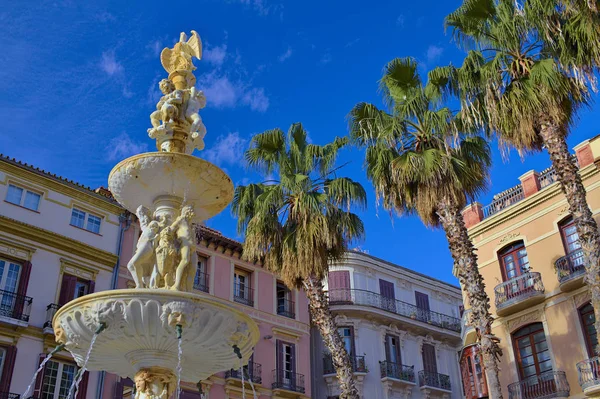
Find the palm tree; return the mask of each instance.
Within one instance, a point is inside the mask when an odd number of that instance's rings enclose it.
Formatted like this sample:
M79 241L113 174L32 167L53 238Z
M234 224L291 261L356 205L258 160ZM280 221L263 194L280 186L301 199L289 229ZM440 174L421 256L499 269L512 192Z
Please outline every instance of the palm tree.
M364 237L363 223L356 214L350 212L354 208L366 208L366 193L360 184L348 178L335 176L338 169L334 168L338 150L347 144L347 139L336 138L332 143L323 146L308 143L307 134L302 125L298 123L292 125L286 135L279 129L269 130L252 137L250 148L245 153L245 158L249 166L267 175L275 174L277 177L262 183L237 186L232 205L233 212L238 218L238 232L245 233L244 258L263 261L267 268L279 274L287 287L304 288L308 298L313 323L317 326L326 346L330 350L340 385L341 398L358 399L358 391L355 385L351 361L330 312L326 295L323 290L322 281L326 276L330 262L339 261L343 259L350 243Z
M460 115L456 115L446 107L436 107L436 85L424 87L418 74L416 62L409 58L392 60L385 68L384 75L380 82L380 87L391 110L391 114L378 109L373 104L359 103L350 113L350 128L352 140L361 147L366 147L365 163L368 177L374 185L377 197L386 209L401 214L417 214L426 226L442 227L446 234L457 274L472 310L472 323L477 330L491 398L503 398L498 377L498 360L502 353L498 344L500 340L493 335L491 328L493 319L489 311L490 302L485 290L485 286L477 266L477 258L462 217L461 210L469 200L485 189L491 159L487 142L479 136L457 133L462 129Z
M596 331L600 331L600 234L587 202L586 193L575 159L570 154L566 139L578 110L589 102L589 90L594 84L593 70L597 70L600 51L600 18L594 10L596 1L578 0L563 1L553 0L520 1L508 0L464 0L463 4L446 18L446 25L453 29L454 35L460 44L474 47L467 56L464 64L459 68L445 68L437 71L436 78L450 83L445 87L451 92L460 91L463 112L468 123L483 126L496 133L502 145L517 149L521 154L546 149L576 225L586 264L586 281L591 290L596 323ZM600 346L595 351L600 354Z

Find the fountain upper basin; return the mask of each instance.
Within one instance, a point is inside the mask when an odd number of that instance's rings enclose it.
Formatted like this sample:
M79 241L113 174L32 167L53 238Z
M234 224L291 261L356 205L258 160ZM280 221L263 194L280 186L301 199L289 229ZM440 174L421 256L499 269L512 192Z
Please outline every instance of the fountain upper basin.
M127 289L106 291L84 296L68 303L58 310L53 320L53 325L57 342L66 344L66 349L70 351L78 365L82 365L95 331L102 322L107 326L98 336L87 364L87 370L103 370L120 376L133 378L140 369L159 367L174 370L177 365L178 344L175 325L183 325L182 344L183 353L182 364L182 380L193 382L203 380L217 372L239 367L247 363L259 338L259 331L255 322L247 315L226 305L222 300L197 294L166 290L148 289ZM233 350L233 344L238 346L243 356L240 360Z
M115 199L128 210L134 213L140 204L152 210L157 199L161 197L179 198L187 204L193 205L196 215L193 221L198 222L206 220L222 211L233 199L233 185L231 179L218 167L200 158L181 153L163 152L151 152L141 154L125 159L115 166L109 176L109 188Z

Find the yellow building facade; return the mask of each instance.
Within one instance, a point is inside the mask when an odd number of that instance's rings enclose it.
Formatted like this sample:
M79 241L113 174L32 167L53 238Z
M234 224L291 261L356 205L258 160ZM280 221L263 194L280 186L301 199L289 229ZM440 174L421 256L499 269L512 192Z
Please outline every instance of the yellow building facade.
M530 171L519 178L520 184L493 197L492 203L486 206L476 203L467 206L463 211L464 220L477 253L480 272L484 279L494 318L493 333L500 338L504 354L501 359L500 380L505 398L547 398L562 397L577 398L592 397L600 391L599 361L593 356L593 347L597 341L589 291L583 281L585 266L577 235L565 197L561 190L553 169L549 168L541 172ZM462 336L463 348L460 354L461 370L466 398L485 398L487 394L482 366L475 346L476 332L468 325L469 305L466 297ZM587 193L588 204L598 221L600 210L600 136L584 142L575 147L575 155Z

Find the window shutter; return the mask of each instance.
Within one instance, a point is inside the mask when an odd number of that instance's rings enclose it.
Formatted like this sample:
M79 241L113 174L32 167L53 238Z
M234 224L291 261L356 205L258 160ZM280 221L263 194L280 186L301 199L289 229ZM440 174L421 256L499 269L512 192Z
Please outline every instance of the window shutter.
M18 287L16 293L18 296L14 302L15 303L14 310L14 317L18 319L22 319L22 315L25 303L23 297L26 295L31 272L32 266L31 262L27 261L22 264Z
M79 386L77 394L76 399L84 399L86 398L88 383L89 376L89 372L85 371L81 380Z
M423 344L422 349L422 356L423 360L424 370L428 372L437 373L437 367L436 360L435 347L429 344Z
M0 392L5 393L10 392L10 385L13 373L14 365L16 357L17 350L17 346L10 346L4 349L6 350L5 354L4 365L2 369L2 376L0 380Z
M278 383L282 382L283 372L283 360L282 345L280 340L276 340L276 382Z
M61 289L59 297L59 301L58 306L62 306L71 300L72 300L75 294L75 289L76 287L77 277L66 274L63 274L62 282L61 285Z
M428 295L417 291L415 291L415 295L416 305L419 309L421 309L429 311L430 309Z
M380 291L381 296L388 299L395 299L395 296L394 287L393 283L385 280L379 279Z
M350 289L350 278L349 271L331 271L328 275L328 290L343 289Z
M402 365L401 349L400 338L397 336L395 336L396 344L396 349L397 361L399 365Z
M95 281L93 280L89 280L89 294L91 294L95 292Z
M115 386L114 399L123 399L123 392L124 386L123 379L120 379L119 381L115 383Z
M33 397L36 398L40 398L41 396L42 387L45 374L46 370L46 366L38 375L36 379L34 392ZM39 360L38 363L38 367L39 367L46 356L45 354L40 354ZM29 398L25 398L23 399L27 399Z

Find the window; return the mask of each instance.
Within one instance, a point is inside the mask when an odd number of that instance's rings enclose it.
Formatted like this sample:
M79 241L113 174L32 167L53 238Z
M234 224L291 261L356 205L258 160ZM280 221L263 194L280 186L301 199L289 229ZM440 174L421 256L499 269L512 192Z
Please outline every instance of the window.
M94 281L81 279L69 274L64 273L62 279L60 291L59 296L59 305L61 306L72 300L73 300L93 292L95 287Z
M349 271L346 270L342 271L330 271L328 274L328 291L329 299L330 303L340 303L351 302L352 300L351 292L350 275Z
M569 272L583 271L584 267L584 255L579 240L579 236L574 222L572 217L567 218L559 224L562 240L566 255L566 262L562 264L562 268L567 267Z
M253 291L251 288L251 273L244 270L239 269L235 269L234 274L234 296L234 301L245 304L249 306L254 306L253 297Z
M385 338L385 344L386 360L391 363L401 365L402 363L401 359L400 342L398 337L394 335L387 334Z
M4 363L6 358L6 349L1 347L0 348L0 381L2 380L2 376L4 367Z
M277 353L277 364L278 376L285 387L292 387L296 385L295 374L296 367L295 350L295 345L293 344L281 341L277 341L278 350Z
M467 399L483 398L488 396L487 390L487 386L484 375L481 356L476 345L474 345L464 349L461 354L460 365L464 392Z
M209 292L209 276L207 272L207 259L203 257L199 257L198 262L196 274L194 280L194 288L201 291Z
M295 318L295 303L291 300L292 296L292 292L281 282L277 282L276 289L277 310L277 314L280 315L291 318Z
M500 252L500 259L504 281L510 280L529 272L529 263L527 253L522 240L507 247Z
M539 375L545 372L552 370L552 365L551 358L542 323L534 323L522 328L513 334L513 339L520 376L522 380L535 375Z
M41 195L37 193L28 190L11 184L9 184L7 193L6 197L6 201L13 204L18 205L23 207L34 211L38 211L39 205L41 199Z
M437 364L435 351L435 347L430 344L422 344L422 358L423 362L424 370L427 373L433 374L437 374Z
M595 319L594 310L590 302L578 309L580 317L581 322L586 343L587 351L590 358L594 357L595 349L598 343L597 333L595 327Z
M431 318L430 308L428 295L417 291L415 291L415 301L417 308L417 320L428 322Z
M74 365L51 360L47 363L45 369L43 383L41 393L41 399L66 399L71 385L73 382L77 369L78 368Z
M21 269L21 265L5 259L0 258L0 295L2 298L0 301L0 315L11 317L13 317L13 312L18 301L16 294L18 286Z
M344 346L347 352L352 359L354 356L354 332L352 327L339 327L338 332L344 343Z
M72 211L71 220L70 224L76 227L78 227L89 231L98 234L100 233L101 217L90 214L75 208L73 208Z

